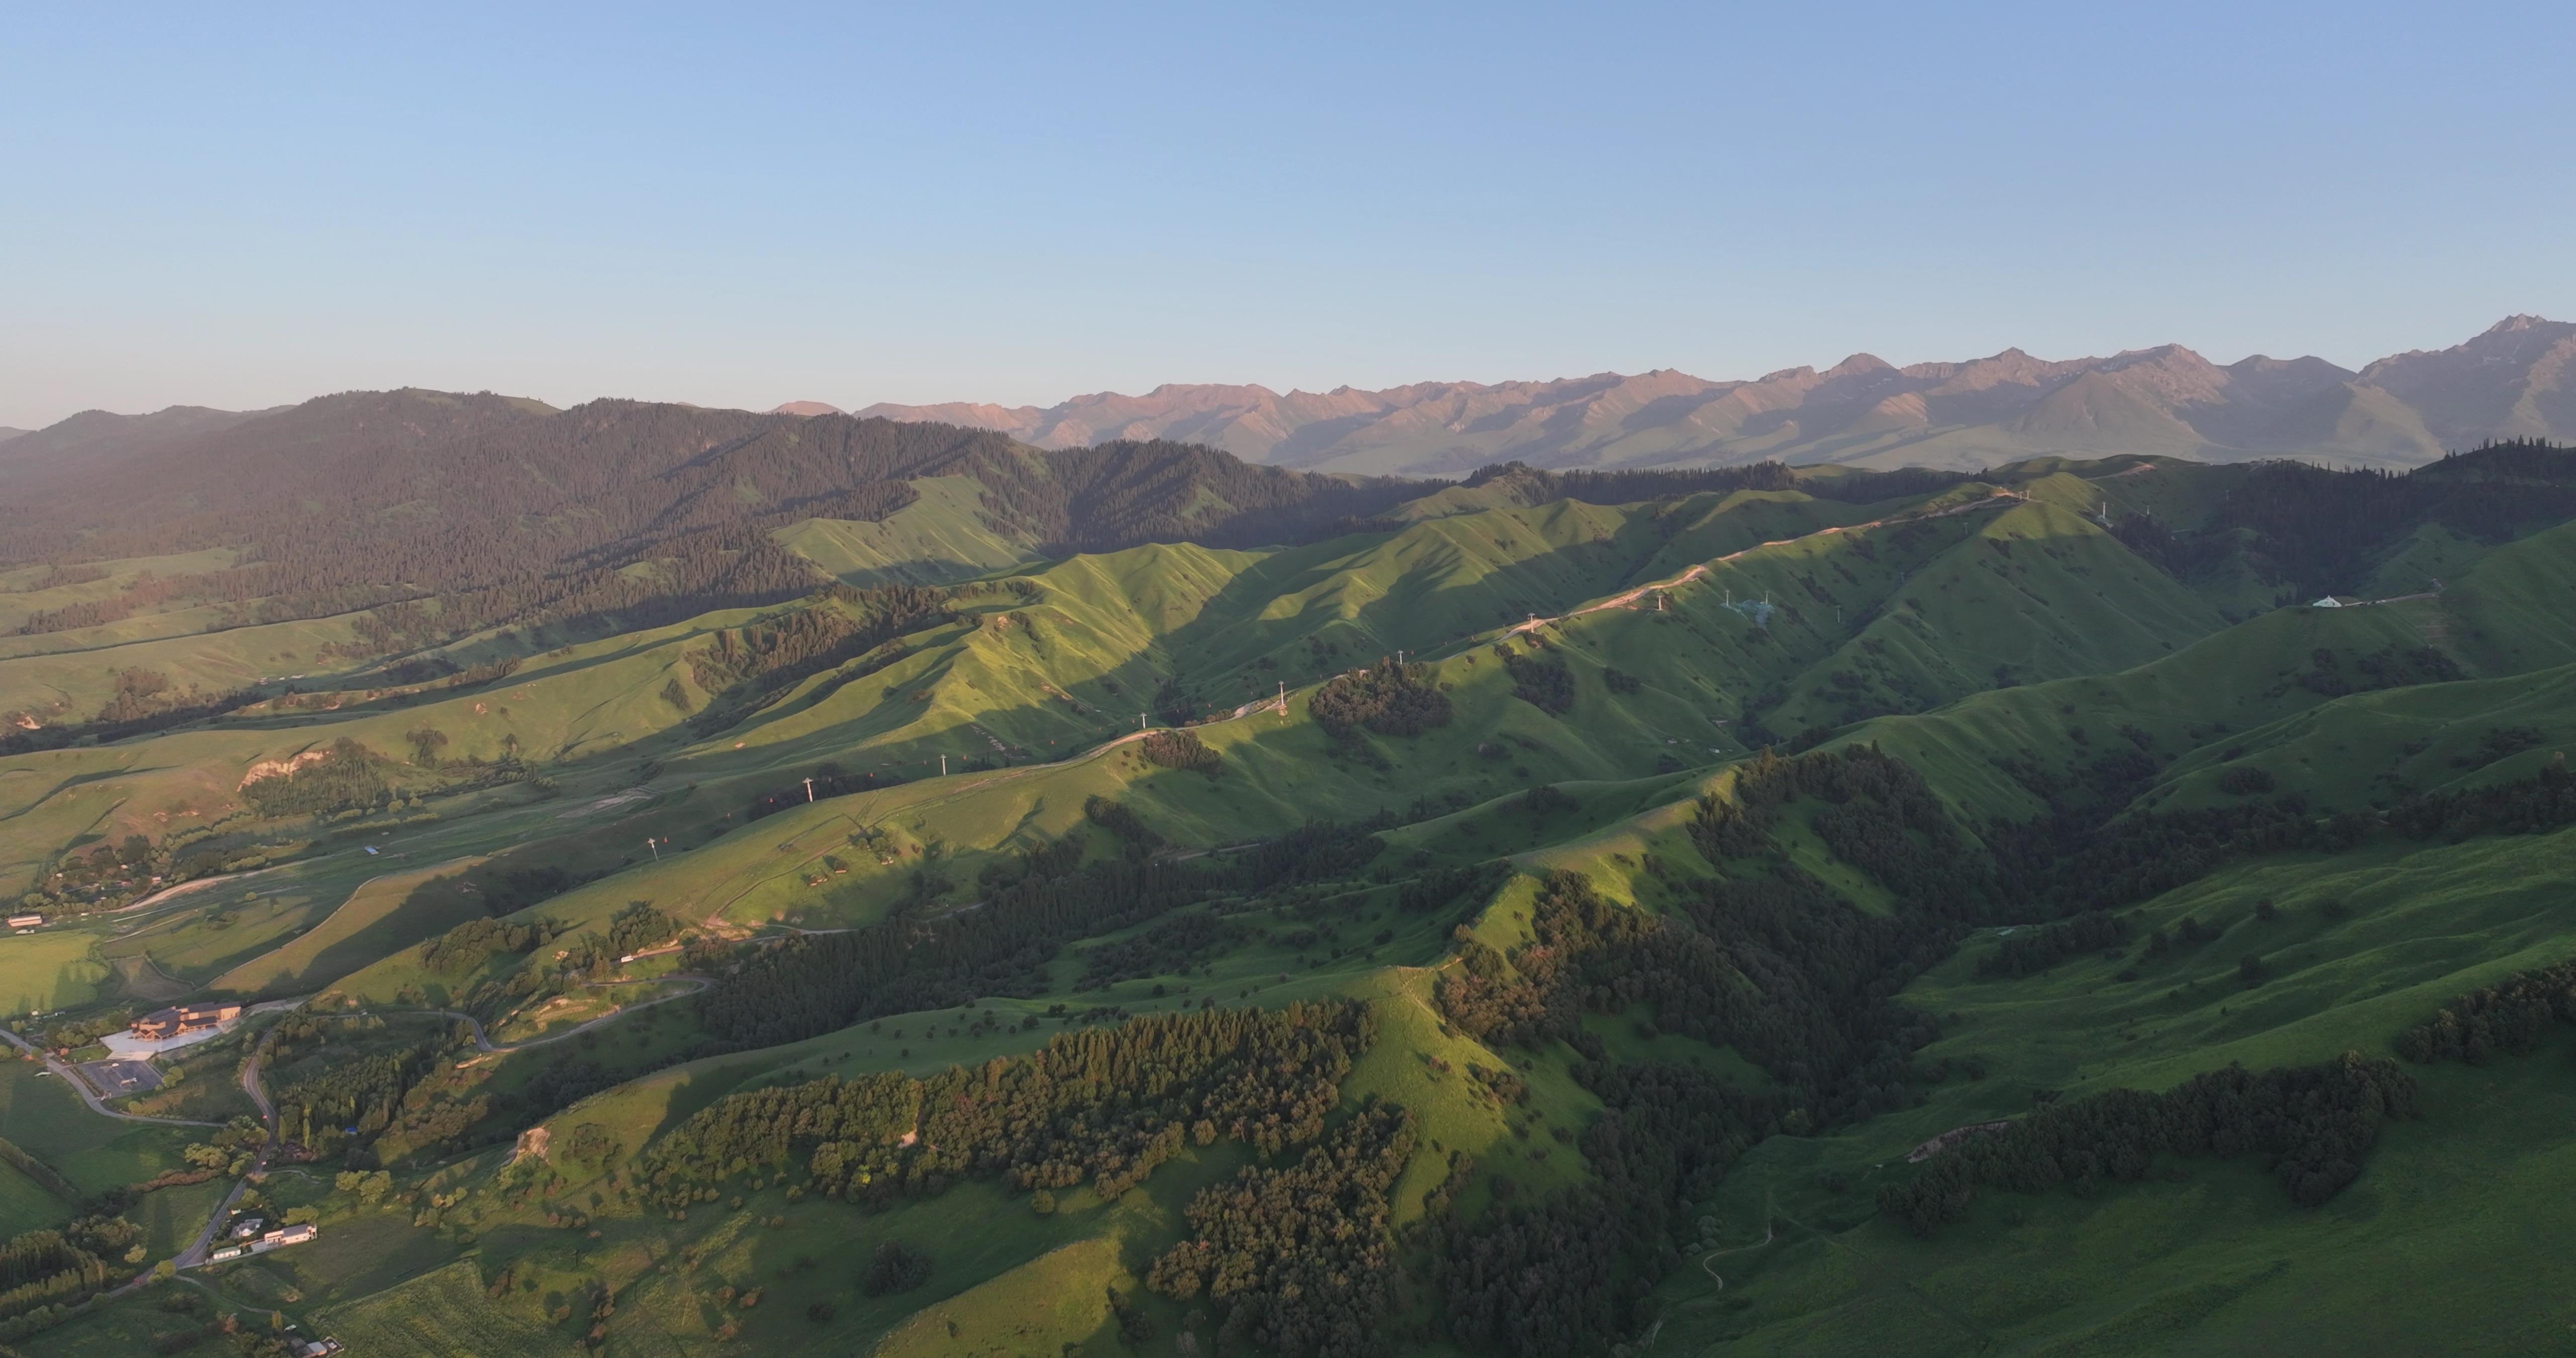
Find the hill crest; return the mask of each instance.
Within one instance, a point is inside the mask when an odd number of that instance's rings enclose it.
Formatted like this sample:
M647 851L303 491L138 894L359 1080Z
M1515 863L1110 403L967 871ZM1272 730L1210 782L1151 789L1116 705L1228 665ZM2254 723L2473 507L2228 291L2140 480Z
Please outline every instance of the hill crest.
M1314 470L1437 477L1509 459L1549 468L1726 465L1759 460L1972 469L2059 453L2170 453L2220 462L2287 455L2355 465L2412 466L2490 438L2576 438L2576 325L2518 314L2460 345L2383 357L2356 373L2319 358L2253 356L2224 365L2171 343L2104 356L2046 361L2014 347L1979 359L1896 365L1859 352L1828 368L1788 367L1749 381L1708 379L1669 369L1534 381L1433 381L1386 388L1280 392L1258 384L1162 384L1141 395L1097 391L1050 406L869 404L858 415L989 429L1046 449L1155 438L1207 443L1251 461Z

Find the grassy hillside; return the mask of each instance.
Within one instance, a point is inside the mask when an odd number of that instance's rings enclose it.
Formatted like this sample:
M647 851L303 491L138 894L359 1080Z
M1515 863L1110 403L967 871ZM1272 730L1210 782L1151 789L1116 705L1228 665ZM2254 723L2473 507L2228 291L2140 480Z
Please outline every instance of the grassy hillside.
M2562 1027L2482 1064L2398 1061L2421 1116L2368 1117L2335 1185L2303 1207L2264 1152L2172 1152L1972 1192L1936 1222L1908 1194L1977 1159L1980 1132L1910 1162L1942 1133L2000 1121L1995 1146L2109 1101L2398 1054L2397 1035L2514 974L2576 960L2560 901L2576 848L2556 761L2576 730L2576 536L2400 482L2330 482L2312 522L2276 470L2131 457L2027 462L1970 478L1745 480L1605 505L1523 470L1393 503L1336 535L1236 533L1045 557L1036 511L949 467L883 515L763 520L760 534L840 587L433 633L402 609L224 629L182 607L9 640L0 674L84 721L139 667L210 687L270 681L243 705L0 756L0 881L55 917L0 944L0 999L29 1040L79 1049L134 1009L202 996L315 997L162 1065L176 1081L134 1110L223 1121L251 1057L288 1144L252 1205L316 1217L328 1243L190 1273L9 1341L30 1356L122 1353L229 1312L388 1353L936 1353L1303 1352L1276 1325L1347 1326L1342 1351L1414 1354L1985 1352L2529 1352L2572 1323L2560 1269L2476 1267L2576 1231L2559 1202ZM177 1252L229 1188L243 1130L110 1121L28 1060L0 1064L0 1133L88 1194L121 1188L144 1263ZM0 576L19 617L130 591L146 560L76 583ZM22 1230L70 1221L33 1171L0 1170L0 1217ZM1259 484L1227 482L1170 521L1233 524ZM2331 567L2368 606L2274 606ZM1181 1285L1198 1250L1234 1252L1223 1296ZM2422 1300L2435 1269L2464 1301Z

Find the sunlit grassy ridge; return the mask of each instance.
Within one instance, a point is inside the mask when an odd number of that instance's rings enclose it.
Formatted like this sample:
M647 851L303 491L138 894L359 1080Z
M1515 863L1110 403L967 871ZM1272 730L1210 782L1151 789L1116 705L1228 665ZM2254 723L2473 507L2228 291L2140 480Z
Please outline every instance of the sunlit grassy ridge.
M2126 547L2092 515L2207 516L2243 470L2119 460L2021 469L2009 498L1980 483L1865 506L1774 490L1622 506L1522 502L1505 481L1424 498L1389 526L1309 545L1241 551L1173 543L1040 563L974 513L972 484L936 484L882 524L810 520L776 536L850 585L970 581L939 620L748 703L690 663L717 633L847 604L815 599L604 636L480 636L447 649L459 664L519 655L515 673L453 690L370 677L313 708L274 703L158 737L0 760L0 844L32 875L64 847L240 812L241 773L348 736L389 757L407 788L457 776L407 760L410 732L440 730L448 759L525 760L524 778L329 823L229 824L278 839L276 865L133 911L0 941L0 970L28 1005L139 1000L128 984L440 1007L548 962L639 900L713 936L857 928L980 908L987 869L1068 838L1095 864L1122 851L1084 804L1114 798L1180 856L1224 852L1311 819L1389 823L1369 864L1304 896L1244 891L1053 948L1034 994L877 1018L785 1045L709 1054L699 1015L669 954L618 970L646 983L476 1004L503 1043L610 1022L554 1045L440 1056L463 1101L562 1081L585 1096L544 1106L559 1181L528 1195L503 1143L402 1159L395 1211L286 1175L277 1201L316 1203L333 1242L210 1279L229 1304L283 1308L391 1352L556 1352L589 1325L594 1284L616 1289L610 1352L1155 1352L1190 1319L1143 1284L1193 1194L1253 1161L1242 1145L1192 1146L1112 1202L1075 1187L1047 1214L984 1178L873 1211L740 1181L677 1218L609 1191L658 1138L734 1091L890 1069L922 1076L1024 1055L1071 1026L1198 1007L1357 997L1373 1007L1378 1038L1341 1087L1345 1115L1373 1096L1411 1109L1423 1144L1388 1198L1391 1227L1420 1229L1454 1152L1481 1167L1449 1211L1466 1221L1600 1178L1573 1135L1603 1115L1570 1044L1480 1045L1441 1014L1437 979L1459 965L1453 928L1506 952L1531 942L1541 873L1579 871L1617 908L1672 913L1712 870L1688 830L1698 795L1734 796L1742 757L1771 742L1874 743L1920 772L1966 831L2051 810L2027 773L2069 781L2113 752L2151 761L2133 814L2228 806L2291 793L2322 812L2532 774L2576 732L2576 651L2558 607L2576 576L2576 539L2560 528L2506 544L2423 530L2372 568L2388 593L2439 573L2439 597L2352 609L2281 608L2251 569L2177 579ZM2568 1323L2564 1269L2543 1262L2462 1294L2517 1316L2445 1329L2447 1307L2403 1301L2421 1269L2469 1270L2496 1239L2559 1240L2556 1045L2527 1061L2425 1071L2429 1118L2389 1129L2360 1182L2322 1211L2292 1208L2256 1162L2191 1161L2187 1179L1980 1200L1970 1217L1927 1244L1875 1216L1875 1194L1930 1135L2110 1088L2166 1088L2200 1071L2370 1054L2460 990L2576 954L2562 908L2576 843L2567 833L2245 858L2132 908L2120 957L2090 951L2014 981L1976 976L1999 938L1981 931L1900 996L1948 1021L1919 1059L1953 1066L1914 1106L1808 1135L1769 1135L1700 1202L1726 1255L1667 1276L1645 1352L2362 1351L2382 1331L2420 1350L2525 1351ZM484 913L458 871L552 866L587 880L515 913L575 932L460 974L427 968L421 942ZM1334 741L1312 716L1317 683L1403 649L1451 704L1448 725ZM1750 1092L1789 1086L1739 1053L1658 1028L1643 1004L1581 1020L1606 1060L1693 1065ZM137 1129L114 1155L75 1144L98 1124L52 1080L25 1079L83 1187L139 1181L173 1162L186 1130ZM1781 860L1878 920L1915 904L1833 850L1803 801L1770 834ZM1219 909L1243 931L1187 968L1099 983L1086 959ZM32 1354L122 1353L150 1335L138 1300L20 1343ZM1198 718L1215 774L1161 767L1118 738L1164 707ZM1510 873L1486 895L1408 914L1394 900L1424 872L1486 862ZM919 1290L869 1297L856 1284L865 1254L889 1239L927 1247L935 1264ZM1437 1352L1438 1292L1409 1266L1385 1321L1401 1352ZM2423 650L2457 668L2454 680L2370 688L2372 658ZM1498 646L1568 673L1562 712L1521 697ZM163 1190L147 1200L156 1242L179 1241L204 1203ZM2140 940L2189 916L2220 938L2147 961ZM1527 1102L1484 1097L1468 1067L1511 1071ZM598 1166L562 1154L590 1126L620 1148ZM1151 1343L1121 1337L1112 1288L1157 1328ZM806 775L882 784L803 802ZM1290 940L1319 920L1341 930L1336 946Z

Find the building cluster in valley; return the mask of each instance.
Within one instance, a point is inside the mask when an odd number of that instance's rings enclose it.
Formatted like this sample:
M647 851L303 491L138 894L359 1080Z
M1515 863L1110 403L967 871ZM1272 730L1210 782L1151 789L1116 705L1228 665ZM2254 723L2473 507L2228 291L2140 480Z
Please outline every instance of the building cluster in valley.
M310 1222L269 1229L263 1218L246 1216L235 1221L228 1234L233 1242L212 1250L207 1257L209 1262L219 1262L259 1254L278 1248L310 1242L318 1237L318 1228Z
M141 1016L132 1022L129 1031L136 1040L155 1042L217 1028L239 1018L244 1010L239 1002L209 1002L164 1008Z

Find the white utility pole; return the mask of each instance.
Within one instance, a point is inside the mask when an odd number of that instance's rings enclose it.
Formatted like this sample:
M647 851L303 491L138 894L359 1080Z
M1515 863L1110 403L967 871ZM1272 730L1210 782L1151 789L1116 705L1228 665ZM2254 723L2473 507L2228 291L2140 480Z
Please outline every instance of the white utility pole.
M943 753L940 757L941 763L941 776L946 776L947 772L947 756Z
M803 780L809 803L814 802L813 783L813 778L808 777Z
M658 841L652 837L648 837L647 842L648 848L652 850L654 860L658 863Z

